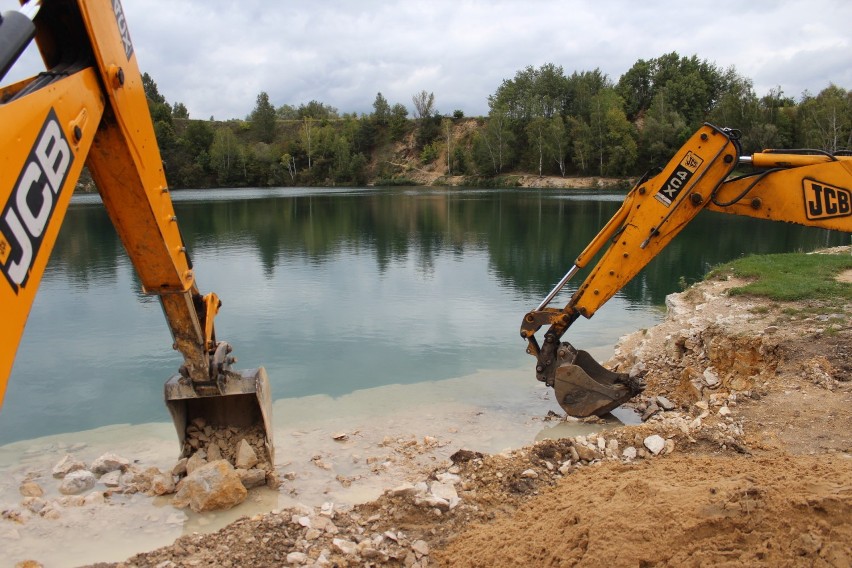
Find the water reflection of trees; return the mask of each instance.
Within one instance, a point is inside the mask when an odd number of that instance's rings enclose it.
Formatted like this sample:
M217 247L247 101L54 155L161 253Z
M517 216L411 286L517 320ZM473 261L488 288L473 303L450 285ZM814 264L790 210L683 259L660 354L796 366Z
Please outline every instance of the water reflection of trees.
M115 230L104 209L100 204L71 207L65 217L57 241L51 254L49 272L57 269L65 272L71 281L81 284L87 284L91 282L114 282L117 276L117 258L125 252Z
M277 265L295 258L322 264L341 252L366 253L374 257L382 273L393 263L413 259L424 274L430 274L440 255L460 256L471 250L487 250L493 272L504 286L535 296L544 295L570 266L576 256L616 210L621 198L601 199L599 195L568 194L554 191L485 191L426 189L421 191L401 190L308 195L242 200L177 202L176 209L190 252L207 249L256 253L265 272L270 276ZM678 287L678 280L696 281L713 265L744 254L805 250L846 242L843 235L796 226L703 213L637 277L622 290L630 302L659 304ZM84 207L71 210L53 257L66 265L74 278L115 277L116 258L124 252L106 215L98 207ZM585 274L582 270L574 284L579 283Z

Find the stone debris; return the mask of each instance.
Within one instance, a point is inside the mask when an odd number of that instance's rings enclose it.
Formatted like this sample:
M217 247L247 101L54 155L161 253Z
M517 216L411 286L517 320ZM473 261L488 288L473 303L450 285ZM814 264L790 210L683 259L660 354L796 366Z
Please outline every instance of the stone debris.
M252 534L248 539L266 550L264 565L285 566L404 566L414 568L424 568L435 565L431 559L432 549L427 541L397 529L386 530L378 528L376 519L352 510L335 511L335 524L323 509L298 505L290 509L238 519L232 526L243 534ZM180 559L180 566L220 566L225 558L231 562L227 566L259 565L256 558L235 556L234 543L216 540L216 535L196 534L179 537L174 544L192 556ZM128 561L127 565L167 567L179 565L159 550L140 554ZM318 530L317 524L327 528Z
M461 450L453 454L458 459L446 461L420 480L408 481L387 489L379 500L364 506L339 508L329 501L320 507L298 506L236 521L235 528L244 523L252 528L250 534L274 553L274 566L371 566L389 565L421 568L434 565L428 534L409 534L388 524L426 514L440 520L438 526L453 526L462 519L481 518L477 503L478 494L497 491L507 499L533 494L584 467L590 467L603 460L618 460L626 463L664 455L675 450L675 438L699 435L689 428L692 415L675 411L660 411L649 424L625 429L612 434L606 432L556 440L544 440L526 448L492 456ZM194 565L211 565L228 553L214 535L186 535L175 543L184 550L192 549ZM139 565L156 565L169 559L154 552L137 556ZM407 441L389 440L386 444L406 447ZM313 462L322 460L317 455Z
M413 538L395 528L377 530L379 523L413 514L435 516L442 523L477 515L476 496L490 484L509 495L525 495L535 493L582 468L610 459L627 463L675 452L675 438L689 439L701 432L718 432L719 440L733 449L742 429L734 422L728 423L709 409L726 408L735 399L727 396L719 407L705 399L692 406L689 412L666 410L664 401L654 400L660 409L647 423L615 433L604 432L556 440L543 440L528 448L491 456L460 449L423 479L406 482L384 491L380 513L362 516L345 506L342 510L329 501L316 508L301 506L236 522L252 522L268 528L249 538L265 544L268 539L282 539L275 566L375 566L387 564L422 568L431 565L429 539L420 534ZM175 507L187 507L197 512L230 508L246 499L247 489L266 482L266 472L260 468L235 468L225 456L238 460L242 449L247 457L256 449L246 438L238 437L231 451L216 444L223 459L208 461L217 452L209 445L200 445L191 457L181 459L172 469L165 472L153 467L139 467L132 464L98 476L84 469L70 479L80 476L97 480L97 488L84 489L55 502L35 496L25 497L20 506L2 511L3 518L23 522L36 515L46 518L59 518L63 507L105 506L113 493L175 494L172 503ZM211 546L210 556L204 556L204 548L197 544L206 535L189 535L176 541L195 551L192 565L215 565L220 558L228 558L228 551ZM426 439L388 439L386 446L417 452L434 441ZM188 517L177 511L164 522L181 525ZM165 556L152 565L170 566L171 559ZM691 424L704 414L707 420L697 428ZM298 477L292 471L283 477L292 481ZM317 455L312 462L322 462L323 456Z

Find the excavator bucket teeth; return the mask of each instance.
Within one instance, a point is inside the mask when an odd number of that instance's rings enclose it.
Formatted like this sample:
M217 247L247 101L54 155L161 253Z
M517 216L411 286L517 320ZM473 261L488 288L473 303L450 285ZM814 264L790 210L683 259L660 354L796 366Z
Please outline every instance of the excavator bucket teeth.
M169 379L165 385L165 399L179 438L182 457L187 457L198 449L192 445L188 429L207 430L206 437L210 437L211 433L228 429L228 437L237 440L241 437L257 443L265 452L266 456L257 455L262 460L274 465L274 455L271 394L268 377L264 368L225 373L219 380L218 387L208 394L201 389L196 389L190 380L178 374Z
M600 365L587 352L580 350L572 362L558 367L555 373L554 388L557 401L565 412L574 417L602 416L624 403L641 391L643 387L630 381L626 374L613 372Z

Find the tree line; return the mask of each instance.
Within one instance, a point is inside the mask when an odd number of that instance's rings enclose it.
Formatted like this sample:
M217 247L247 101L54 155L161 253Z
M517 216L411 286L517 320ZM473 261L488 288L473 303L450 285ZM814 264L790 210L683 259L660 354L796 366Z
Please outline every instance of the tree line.
M464 175L478 180L520 172L542 175L632 177L664 163L703 122L739 129L746 154L769 148L810 148L835 154L852 150L852 93L831 83L816 95L805 91L797 101L777 87L758 97L751 81L732 68L722 69L709 61L672 52L649 60L640 59L615 82L598 69L568 74L554 63L526 67L502 82L488 99L488 116L467 118L459 109L445 114L437 111L434 94L424 90L411 96L411 109L399 102L391 104L379 91L369 113L340 113L336 108L315 100L297 106L273 104L266 92L258 93L253 111L245 118L222 121L190 119L185 104L167 102L147 72L142 78L170 187L216 187L404 183L411 161L445 175Z

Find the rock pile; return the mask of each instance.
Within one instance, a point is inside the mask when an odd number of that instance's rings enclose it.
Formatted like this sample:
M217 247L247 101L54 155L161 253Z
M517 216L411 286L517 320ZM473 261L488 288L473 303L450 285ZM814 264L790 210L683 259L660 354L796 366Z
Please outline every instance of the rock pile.
M188 565L214 565L226 568L253 565L300 566L330 567L335 566L405 566L415 568L424 568L430 564L430 548L425 540L411 537L405 531L394 528L378 528L379 518L369 518L356 511L336 510L333 503L325 503L319 509L300 505L292 508L238 520L224 532L203 535L197 534L180 537L166 554L163 549L140 554L118 565L127 568L138 566L155 566L166 568Z
M60 519L64 508L109 504L119 495L145 494L151 496L165 496L175 494L172 503L177 508L189 507L196 512L230 508L244 501L250 488L276 483L273 469L267 457L262 433L229 429L215 431L196 421L187 442L196 451L188 458L182 458L170 471L163 471L156 467L142 467L121 456L111 453L104 454L88 464L68 453L53 466L51 474L56 481L54 487L45 483L43 474L33 471L21 482L19 489L22 499L19 504L5 507L0 512L0 518L23 523L36 516L48 519Z
M233 426L217 426L209 424L205 419L200 417L192 420L187 427L182 458L175 467L174 473L181 477L192 474L195 469L203 465L221 460L227 461L236 471L248 488L265 484L275 487L277 482L266 445L267 441L262 427L241 428Z
M342 510L329 503L317 508L302 506L242 519L216 534L183 536L171 547L137 555L118 565L122 568L158 566L219 565L226 567L249 565L309 566L407 566L419 568L435 564L436 548L472 523L493 520L495 510L507 510L577 472L608 462L626 464L659 459L697 441L708 440L721 444L730 437L741 436L741 428L729 411L735 399L718 396L678 410L664 398L649 400L658 406L643 424L600 433L555 440L544 440L522 449L491 455L461 449L424 479L410 481L386 490L378 500ZM395 445L395 440L385 440L385 445Z
M64 508L104 504L115 494L145 493L151 495L161 495L173 492L175 485L171 475L160 471L156 468L138 469L127 459L112 453L106 453L88 464L67 453L52 469L52 477L57 480L55 486L51 487L41 480L41 475L34 473L27 476L18 488L23 498L19 505L6 508L0 514L3 518L23 523L35 516L50 519L60 519Z

